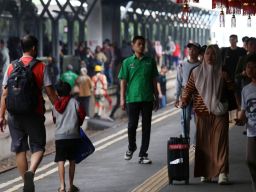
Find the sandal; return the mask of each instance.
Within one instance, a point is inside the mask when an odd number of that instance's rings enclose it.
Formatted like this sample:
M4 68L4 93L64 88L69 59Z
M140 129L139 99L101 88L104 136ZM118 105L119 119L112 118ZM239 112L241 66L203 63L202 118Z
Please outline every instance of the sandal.
M74 185L72 185L68 191L69 192L79 192L81 190L79 188Z
M58 188L58 192L66 192L66 184L64 182L64 189L61 189L61 187Z
M58 188L58 192L66 192L66 190L64 189Z

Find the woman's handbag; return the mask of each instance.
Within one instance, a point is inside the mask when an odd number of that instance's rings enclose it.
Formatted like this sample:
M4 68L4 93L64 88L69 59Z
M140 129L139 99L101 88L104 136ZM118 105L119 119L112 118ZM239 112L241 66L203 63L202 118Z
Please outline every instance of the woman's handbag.
M75 163L77 164L79 163L90 155L95 151L95 148L91 141L87 136L83 130L84 129L80 128L81 144L78 149L75 157Z

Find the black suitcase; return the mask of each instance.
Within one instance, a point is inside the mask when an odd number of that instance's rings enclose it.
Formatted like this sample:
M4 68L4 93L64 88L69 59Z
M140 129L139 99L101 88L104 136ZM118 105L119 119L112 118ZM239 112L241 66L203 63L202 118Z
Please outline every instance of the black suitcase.
M185 184L189 184L189 138L179 137L172 137L168 140L167 149L167 156L168 170L169 184L173 184L174 179L175 180L180 181L185 181Z
M169 184L173 184L174 179L175 180L180 181L185 181L185 184L189 184L189 153L190 139L187 137L182 137L182 135L179 137L170 137L170 138L167 143L167 164L168 170ZM184 118L185 118L186 114L185 109L182 109ZM187 121L184 121L184 127L186 126L185 123Z

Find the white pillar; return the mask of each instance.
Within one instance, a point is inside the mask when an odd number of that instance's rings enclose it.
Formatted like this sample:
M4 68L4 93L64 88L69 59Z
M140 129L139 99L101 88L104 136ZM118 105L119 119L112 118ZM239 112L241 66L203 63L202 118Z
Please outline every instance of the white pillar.
M102 26L103 28L102 21L102 9L101 2L102 1L98 0L93 9L86 22L88 35L87 38L88 45L94 52L95 47L98 45L102 46L103 36L103 31ZM94 0L88 0L88 9L90 9L90 7Z

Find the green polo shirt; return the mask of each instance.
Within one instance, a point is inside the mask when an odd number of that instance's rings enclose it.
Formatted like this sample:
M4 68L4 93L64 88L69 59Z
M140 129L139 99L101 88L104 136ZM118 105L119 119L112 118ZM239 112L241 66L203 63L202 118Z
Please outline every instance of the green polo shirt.
M126 101L127 103L138 102L153 101L154 97L153 96L153 79L157 77L158 76L158 72L155 60L153 58L146 56L144 56L139 60L134 54L123 61L122 66L119 73L118 78L126 80L127 84L126 95Z

